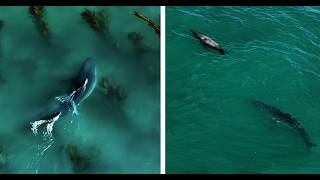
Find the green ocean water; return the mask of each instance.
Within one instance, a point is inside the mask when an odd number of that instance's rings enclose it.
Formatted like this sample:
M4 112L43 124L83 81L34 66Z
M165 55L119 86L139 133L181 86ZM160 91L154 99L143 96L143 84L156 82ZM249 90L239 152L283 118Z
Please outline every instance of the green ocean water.
M320 7L203 7L166 7L166 173L320 173L320 74ZM299 134L291 128L282 124L270 123L272 119L266 112L262 112L249 102L253 100L258 100L276 107L282 111L289 113L299 121L317 147L308 149ZM191 33L190 28L199 31L211 37L228 51L222 56L218 51L205 49Z
M160 40L159 35L142 20L134 16L132 12L137 11L149 17L157 23L160 24L160 7L46 7L45 19L51 33L50 44L46 43L37 30L28 11L28 7L0 7L0 19L4 22L0 32L0 163L0 173L160 173ZM78 109L79 115L68 115L54 123L52 140L43 140L40 132L36 137L32 132L30 123L41 119L53 102L56 96L70 93L71 81L77 74L87 56L93 58L97 68L97 84L91 95L81 103ZM113 41L103 41L101 37L96 34L82 18L80 14L86 8L97 11L105 10L108 15L107 25L109 29L109 35ZM124 88L127 96L122 102L114 102L99 85L102 76L108 78L115 86L119 85ZM129 32L138 32L144 37L141 41L145 49L138 52L138 43L132 43L128 37Z

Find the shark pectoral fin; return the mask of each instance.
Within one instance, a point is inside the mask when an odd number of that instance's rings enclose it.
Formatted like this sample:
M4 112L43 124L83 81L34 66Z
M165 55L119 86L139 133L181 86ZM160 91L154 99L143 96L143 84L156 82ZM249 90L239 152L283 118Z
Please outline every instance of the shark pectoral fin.
M79 113L77 109L77 106L74 101L71 101L72 108L73 110L72 115L75 115L73 114L78 115L79 115Z
M61 103L69 102L73 101L73 99L75 95L81 88L78 88L78 89L74 91L68 95L64 95L55 97L55 101L56 100Z
M55 97L55 100L61 103L63 103L67 101L71 101L73 97L69 95L63 95Z

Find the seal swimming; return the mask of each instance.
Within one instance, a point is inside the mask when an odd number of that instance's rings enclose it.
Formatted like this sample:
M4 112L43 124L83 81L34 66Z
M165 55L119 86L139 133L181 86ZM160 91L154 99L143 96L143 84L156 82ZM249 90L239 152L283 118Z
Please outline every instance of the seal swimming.
M197 32L191 29L192 30L190 30L197 39L201 42L204 47L208 49L208 47L210 47L219 51L222 55L225 54L225 50L217 43L209 37L199 32Z
M32 125L31 131L32 130L34 134L37 134L38 128L40 126L43 124L47 124L47 133L50 137L55 122L60 119L71 111L73 115L74 114L78 115L77 106L79 106L81 102L85 100L92 92L96 84L96 77L97 71L96 66L92 58L87 58L84 62L77 76L72 80L75 85L76 89L69 93L70 94L55 97L55 101L59 104L53 107L52 113L51 113L40 120L29 123Z
M260 101L251 101L252 104L256 106L256 107L266 111L272 115L273 116L277 118L277 122L282 122L288 125L292 128L296 130L303 139L303 140L307 146L309 148L317 146L316 144L312 142L310 137L302 126L299 122L297 122L299 121L290 114L285 112L283 112L279 109L270 105L264 103Z

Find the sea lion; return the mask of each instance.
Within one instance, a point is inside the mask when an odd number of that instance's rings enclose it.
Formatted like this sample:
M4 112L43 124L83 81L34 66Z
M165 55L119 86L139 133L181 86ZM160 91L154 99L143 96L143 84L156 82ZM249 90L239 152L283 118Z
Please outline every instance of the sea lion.
M210 47L219 51L222 55L225 54L225 50L217 43L209 37L199 32L197 32L191 29L190 31L191 31L196 38L200 40L200 41L203 45L206 48Z

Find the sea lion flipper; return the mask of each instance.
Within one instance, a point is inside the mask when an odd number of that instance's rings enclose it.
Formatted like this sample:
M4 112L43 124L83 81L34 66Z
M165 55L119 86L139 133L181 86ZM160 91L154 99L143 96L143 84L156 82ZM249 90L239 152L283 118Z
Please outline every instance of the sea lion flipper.
M225 50L220 46L219 45L216 49L220 52L220 54L224 55L225 54Z
M225 53L224 49L218 49L218 50L223 56Z

